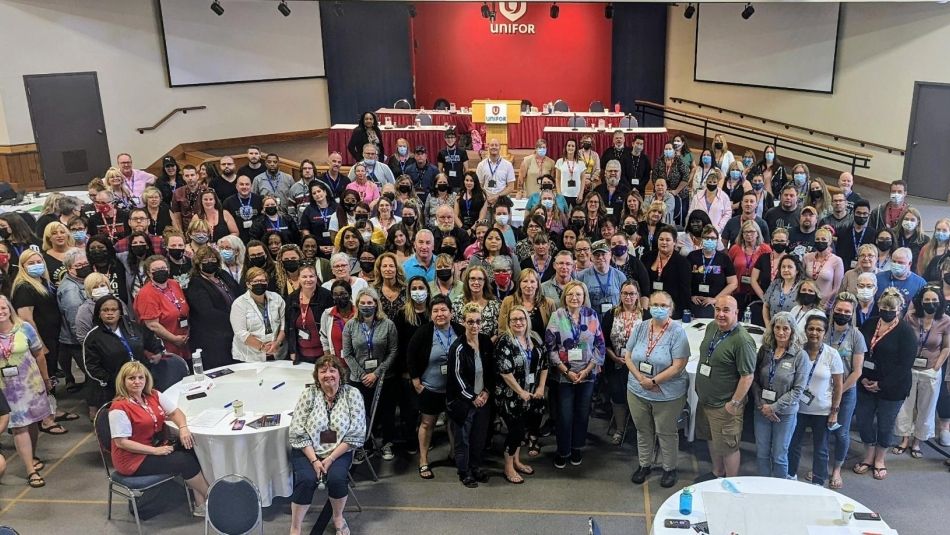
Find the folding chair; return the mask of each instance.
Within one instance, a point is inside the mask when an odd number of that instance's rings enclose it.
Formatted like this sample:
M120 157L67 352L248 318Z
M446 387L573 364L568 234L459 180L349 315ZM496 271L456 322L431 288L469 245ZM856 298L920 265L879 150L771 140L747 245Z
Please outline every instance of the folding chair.
M374 391L373 398L367 420L366 437L363 445L356 449L355 455L360 455L364 459L364 463L368 466L374 482L378 482L378 476L373 466L371 457L376 455L377 450L373 433L373 429L375 421L375 417L384 381L384 377L380 376L378 380ZM373 444L372 452L366 452L366 446L369 442ZM351 472L356 465L355 463L351 467Z
M595 100L590 103L589 108L589 112L593 112L595 113L602 112L606 111L604 105L600 100Z
M588 535L603 535L598 524L593 518L594 517L589 517L588 524Z
M109 402L99 409L95 417L94 428L99 445L100 455L109 485L108 494L107 519L111 520L113 493L130 500L139 535L143 533L138 510L137 500L147 491L168 482L176 480L178 476L171 474L165 474L146 476L124 476L109 468L106 452L111 451L111 432L108 417L108 412L113 402ZM193 512L192 500L190 491L185 484L186 501L189 505L189 509Z
M150 373L152 374L155 388L163 392L173 385L177 383L190 374L188 365L182 357L172 354L166 354L160 361L154 364L149 367Z
M209 527L218 533L226 535L245 535L255 531L259 526L261 535L264 533L260 493L256 485L246 477L234 474L229 474L218 479L211 485L209 489L205 521L205 535L209 534Z
M396 109L412 109L411 103L406 99L399 99L394 103L393 108Z
M627 115L621 119L620 124L620 128L638 128L638 122L636 118L631 115Z
M568 103L563 100L559 99L554 102L553 108L554 106L554 111L559 112L569 112L570 110Z

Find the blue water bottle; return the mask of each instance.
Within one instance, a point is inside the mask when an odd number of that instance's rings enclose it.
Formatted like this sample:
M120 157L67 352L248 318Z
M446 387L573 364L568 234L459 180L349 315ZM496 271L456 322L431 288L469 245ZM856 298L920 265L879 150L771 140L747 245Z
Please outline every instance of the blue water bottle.
M684 310L682 314L681 322L685 324L691 322L692 317L691 310L688 308L684 309Z
M691 514L692 510L692 506L693 496L691 487L685 487L681 492L679 504L679 511L681 515L687 516Z

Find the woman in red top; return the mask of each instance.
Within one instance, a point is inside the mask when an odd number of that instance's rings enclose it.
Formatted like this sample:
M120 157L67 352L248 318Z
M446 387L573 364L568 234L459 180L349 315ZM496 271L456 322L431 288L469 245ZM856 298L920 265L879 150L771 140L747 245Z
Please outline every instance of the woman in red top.
M355 317L355 308L352 302L352 288L348 282L344 280L337 279L332 283L330 291L334 306L325 310L321 316L320 327L320 337L324 353L333 355L344 370L348 371L348 366L342 357L343 331L346 322Z
M201 468L193 449L194 441L188 428L185 415L177 406L176 400L154 389L152 376L142 362L130 361L123 365L116 377L116 395L108 414L112 443L111 453L114 467L118 473L128 476L139 476L163 474L180 474L193 492L197 503L194 509L195 516L204 516L208 484L201 472ZM178 441L184 449L170 443L166 438L165 420L171 420L178 428Z
M170 278L170 270L166 259L158 254L145 259L144 270L150 281L143 286L134 301L134 310L141 321L157 336L165 342L167 352L179 355L189 361L191 353L188 346L189 330L188 324L189 306L178 282Z
M747 305L758 298L752 286L752 272L761 256L770 254L772 250L770 246L764 242L760 228L754 220L747 220L740 225L740 236L728 251L728 256L732 260L735 272L739 277L739 286L735 296L739 304L741 317ZM760 318L752 320L758 324L762 324Z

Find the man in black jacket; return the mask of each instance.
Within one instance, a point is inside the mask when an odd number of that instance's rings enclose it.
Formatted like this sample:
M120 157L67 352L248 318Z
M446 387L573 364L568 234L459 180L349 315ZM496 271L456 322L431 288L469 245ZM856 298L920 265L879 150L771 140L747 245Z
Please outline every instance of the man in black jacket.
M606 171L607 163L612 160L616 160L620 162L620 179L622 183L629 185L632 177L627 175L632 168L632 153L631 149L625 146L625 136L622 130L616 130L613 135L613 142L612 146L606 149L600 157L601 167Z

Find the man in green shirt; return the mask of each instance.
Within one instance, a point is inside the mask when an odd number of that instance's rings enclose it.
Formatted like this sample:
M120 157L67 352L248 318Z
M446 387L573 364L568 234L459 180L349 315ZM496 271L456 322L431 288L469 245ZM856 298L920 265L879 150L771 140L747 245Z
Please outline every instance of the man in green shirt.
M714 475L718 477L732 477L738 474L740 462L739 444L742 432L744 406L747 394L752 383L756 360L756 348L753 340L746 330L738 323L738 304L732 296L721 296L716 299L714 306L715 322L708 324L700 350L700 356L696 380L696 387L700 410L697 416L698 435L708 440Z

